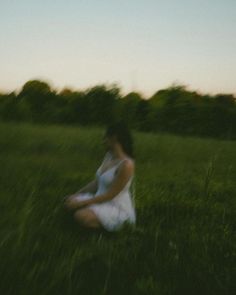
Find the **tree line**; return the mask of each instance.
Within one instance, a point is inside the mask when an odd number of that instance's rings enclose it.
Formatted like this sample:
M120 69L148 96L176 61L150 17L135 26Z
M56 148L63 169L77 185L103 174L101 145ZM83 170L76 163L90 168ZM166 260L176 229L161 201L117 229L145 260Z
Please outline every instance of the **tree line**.
M188 90L185 86L179 85L173 85L167 88L158 91L148 99L144 99L138 92L132 92L126 95L121 95L121 89L115 85L110 86L104 85L98 85L83 91L74 91L70 89L65 89L59 92L55 91L46 82L37 80L32 80L25 83L20 92L16 94L15 92L0 94L0 119L3 121L23 121L39 123L47 123L89 125L99 125L103 126L114 120L124 119L131 128L142 131L159 132L165 132L186 135L208 136L232 139L236 139L236 98L230 94L204 95L197 92Z

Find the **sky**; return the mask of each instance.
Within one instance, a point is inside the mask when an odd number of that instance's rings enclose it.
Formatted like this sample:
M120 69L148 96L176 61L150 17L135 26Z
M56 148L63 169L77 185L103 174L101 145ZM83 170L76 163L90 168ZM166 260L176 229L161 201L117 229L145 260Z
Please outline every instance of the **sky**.
M53 89L61 90L67 88L74 90L82 90L96 85L105 84L110 85L115 84L120 87L124 93L136 91L148 98L157 91L175 84L185 85L191 90L206 94L229 93L236 94L236 0L92 0L0 0L0 92L9 91L19 91L26 82L33 79L39 79L50 84Z

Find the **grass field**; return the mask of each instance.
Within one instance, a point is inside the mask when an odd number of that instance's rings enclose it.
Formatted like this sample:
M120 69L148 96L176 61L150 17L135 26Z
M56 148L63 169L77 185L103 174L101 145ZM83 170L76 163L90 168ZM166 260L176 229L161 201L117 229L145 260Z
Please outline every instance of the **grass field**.
M32 125L26 124L0 123L0 162L1 166L0 181L0 206L1 210L0 229L0 293L5 295L12 294L22 295L83 294L89 295L154 294L160 295L193 294L227 294L232 295L235 287L233 278L236 262L235 213L236 205L236 142L158 134L134 133L136 157L136 194L137 224L135 228L126 227L118 233L95 232L83 230L76 225L70 215L62 207L62 197L73 193L93 179L104 155L103 147L101 141L104 130L100 128Z

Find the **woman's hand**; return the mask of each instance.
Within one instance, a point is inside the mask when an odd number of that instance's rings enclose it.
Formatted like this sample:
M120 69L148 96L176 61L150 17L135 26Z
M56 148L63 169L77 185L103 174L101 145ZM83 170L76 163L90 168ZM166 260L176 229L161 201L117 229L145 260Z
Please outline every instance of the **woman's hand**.
M75 199L77 198L75 197L79 195L73 195L71 196L65 201L65 205L68 210L74 210L82 208L90 204L90 201L88 200L81 200Z

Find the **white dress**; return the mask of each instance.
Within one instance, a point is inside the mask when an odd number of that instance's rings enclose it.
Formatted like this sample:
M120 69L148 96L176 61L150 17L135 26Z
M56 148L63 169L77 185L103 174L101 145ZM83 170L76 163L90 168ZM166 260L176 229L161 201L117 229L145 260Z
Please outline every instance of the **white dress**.
M131 224L135 224L136 220L136 216L134 202L134 194L132 197L130 190L133 178L132 176L118 195L117 195L112 199L103 203L93 204L86 207L92 210L96 215L100 222L107 231L116 231L126 222ZM108 190L112 183L115 177L116 170L119 166L125 159L123 159L117 164L108 169L101 173L101 168L104 162L111 156L108 151L101 165L96 172L96 177L98 181L98 189L95 194L89 193L81 193L75 198L79 200L84 200L96 197L96 196L104 193Z

